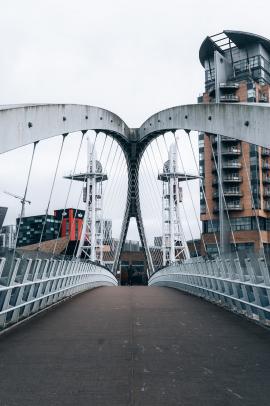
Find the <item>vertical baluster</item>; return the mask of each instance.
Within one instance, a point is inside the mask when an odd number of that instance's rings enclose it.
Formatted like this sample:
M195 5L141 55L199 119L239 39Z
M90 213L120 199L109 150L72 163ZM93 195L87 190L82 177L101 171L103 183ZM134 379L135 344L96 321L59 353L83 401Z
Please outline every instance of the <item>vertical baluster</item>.
M262 301L260 295L260 288L257 286L253 286L257 284L257 278L254 270L249 258L246 258L245 260L247 268L248 273L250 278L251 283L253 284L252 289L254 295L255 301L255 302L258 306L262 306ZM257 309L259 317L260 320L264 322L265 322L265 315L263 310L259 309Z
M10 301L14 285L21 259L17 258L16 258L13 264L13 269L11 269L11 276L9 282L8 290L6 292L5 298L2 307L2 311L5 311L14 306L10 306ZM7 312L5 313L0 315L0 328L4 328L6 323L7 316Z
M23 302L23 296L25 289L25 284L27 281L29 274L32 262L32 259L27 259L27 264L25 272L22 279L21 286L19 286L19 291L15 305L16 306L18 306L22 304ZM11 321L12 323L16 323L19 320L21 308L19 308L14 310Z
M34 292L36 284L36 280L38 279L39 270L41 265L41 259L35 259L33 262L33 266L34 268L32 278L31 285L27 299L27 303L35 298ZM32 304L26 304L24 309L23 316L24 317L28 317L31 311Z

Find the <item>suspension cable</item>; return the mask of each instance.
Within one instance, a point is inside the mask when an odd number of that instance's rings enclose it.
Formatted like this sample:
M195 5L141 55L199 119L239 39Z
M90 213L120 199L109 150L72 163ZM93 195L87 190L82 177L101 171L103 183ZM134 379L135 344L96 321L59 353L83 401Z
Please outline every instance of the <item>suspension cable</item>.
M182 202L182 206L184 210L186 221L188 223L188 227L190 232L193 244L195 252L197 257L199 256L195 241L194 236L193 238L193 233L191 232L191 228L189 222L187 214L185 208L183 200ZM166 151L167 149L167 154L169 154L169 150L165 141L164 135L163 133L163 138L165 143ZM160 155L161 154L159 146L158 147ZM167 175L167 179L169 179L168 177ZM156 144L158 145L158 143ZM185 236L184 237L185 239Z
M60 224L58 230L57 237L54 246L53 251L53 255L55 255L56 248L57 246L61 231L64 217L66 211L71 189L76 171L78 161L81 150L82 144L84 137L84 136L87 132L85 129L83 132L82 130L82 134L78 150L74 166L71 178L69 184L68 192L66 198L64 206L64 210L62 212Z
M182 200L181 204L183 208L184 213L186 222L188 226L189 231L190 233L194 248L197 258L199 256L198 253L194 238L191 229L186 212L185 207L183 202ZM156 143L159 153L160 157L162 162L162 158L160 149L156 138ZM155 155L151 144L150 144L152 152L152 153L154 157L155 158ZM167 179L168 182L169 180L169 179L168 175L164 172ZM157 167L157 163L156 160L155 161ZM185 240L186 242L186 239L184 235ZM168 155L168 151L167 149L167 153Z
M84 186L85 181L86 183L87 175L85 175L84 178L83 183L78 200L75 212L72 222L72 226L71 227L73 228L76 218L78 210L78 209L81 199ZM104 151L106 142L108 137L107 138L107 134L105 134L105 138L103 144L101 152L99 159L100 162ZM76 244L73 251L72 258L73 260L75 257L75 253L76 253L79 242L80 242L79 235L78 236L78 240L77 238ZM95 138L92 149L92 154L93 152L96 144L98 132L96 130ZM67 245L64 254L66 256L69 243L71 238L71 234L69 234L68 244ZM107 158L108 160L109 155L109 153Z
M40 249L42 241L43 236L46 226L48 215L49 210L52 196L54 189L56 179L60 162L64 144L66 137L69 134L63 134L62 137L62 141L59 153L56 167L52 184L51 188L48 202L46 210L41 233L39 242L37 250L37 256L38 258L38 253Z
M206 204L207 211L209 216L211 225L215 240L216 245L217 247L219 257L220 255L220 250L216 233L214 230L212 215L211 215L208 203L206 196L204 184L204 180L201 178L199 169L198 164L196 159L194 149L191 140L190 136L190 132L189 130L185 130L188 136L189 141L191 148L194 160L196 165L197 171L199 178L201 186L202 192L203 192L204 200Z
M266 259L265 250L263 242L261 230L258 217L255 206L255 202L253 194L250 176L247 166L246 159L245 160L245 155L243 152L243 159L247 176L248 180L249 187L250 191L252 206L252 208L254 212L256 220L257 226L259 232L259 236L265 262L265 264L267 264Z
M147 177L148 169L147 165L145 160L142 160L141 165L142 163L142 168L141 166L142 171L141 176L141 180L140 182L142 187L139 188L140 191L143 199L144 199L146 203L148 201L150 205L150 209L152 213L155 213L155 211L159 212L159 208L157 202L154 198L153 194L150 191L150 198L149 200L149 195L146 194L146 190L152 190L151 184ZM159 262L159 258L158 253L154 251L152 252L152 256L154 260L158 265ZM143 165L145 166L146 170L147 171L143 170ZM143 181L142 183L143 177L145 181L143 186ZM143 171L145 174L144 178L143 176ZM158 219L160 218L158 215Z
M225 209L226 211L229 224L233 240L233 242L236 254L238 259L239 259L240 261L235 238L235 237L231 222L227 204L224 193L224 191L222 183L218 169L217 163L213 147L212 142L212 140L210 140L211 149L215 167L217 174L218 178L218 182L220 189L221 187L221 192L224 203ZM222 214L223 213L220 213L220 217Z
M206 247L205 242L203 236L201 232L200 220L199 220L197 212L195 206L194 201L190 188L187 175L182 158L179 148L176 138L175 131L172 131L174 138L176 146L180 160L183 171L184 172L185 180L187 186L191 201L197 224L201 237L203 244L204 250L206 253ZM164 140L166 144L165 138ZM164 135L163 137L164 138Z
M174 141L176 145L180 159L183 169L185 177L185 179L188 189L189 194L193 204L193 210L195 214L195 217L197 214L195 208L194 202L193 201L192 194L190 190L189 185L187 178L186 171L185 173L184 167L179 150L178 149L178 145L175 137ZM197 254L197 258L199 255L198 250L194 239L192 234L190 235L192 235L194 250L195 248L195 253ZM165 137L163 133L163 138L167 152L168 156L169 156L169 148L165 139ZM186 221L189 222L188 217L186 211L185 212ZM183 232L184 239L187 247L188 249L187 242L186 238ZM198 218L197 220L197 224L199 229L199 234L200 232L200 227L198 223ZM174 180L176 183L176 177L174 172ZM182 198L182 205L184 208L184 201ZM176 135L172 132L174 135L174 136ZM189 225L189 229L191 229L190 227Z
M111 195L106 191L111 189L111 187L105 191L104 192L104 198L106 197L105 192L107 193L109 198L110 199L106 200L106 203L110 201L111 202L113 202L115 197L116 193L118 193L118 189L121 191L124 183L124 177L122 177L119 184L119 185L117 189L115 184L115 187L113 189L112 195ZM113 261L116 246L114 243L114 239L112 235L110 239L109 237L107 241L110 248L110 255L109 255L112 259ZM121 173L122 169L125 165L125 158L123 154L118 170L119 168L119 173ZM108 206L109 205L104 205L104 212L107 210Z
M28 174L25 188L24 195L22 201L22 205L19 220L17 229L16 234L14 245L13 254L12 258L11 269L12 269L13 264L15 256L15 252L16 252L18 238L22 220L24 213L24 208L26 200L28 189L30 178L32 170L33 162L37 145L39 141L35 141L37 142L34 142L33 147Z
M70 230L73 229L76 219L79 208L80 203L83 192L84 187L84 183L86 182L87 177L86 173L83 180L83 185L82 185L77 203L74 215L70 226ZM71 238L71 234L69 231L68 239L64 253L64 260L67 255L67 251ZM91 154L92 153L93 153L95 146L97 138L98 133L96 130L95 135L95 139L93 145ZM74 259L77 246L78 246L79 239L78 238L76 245L73 252L72 259Z

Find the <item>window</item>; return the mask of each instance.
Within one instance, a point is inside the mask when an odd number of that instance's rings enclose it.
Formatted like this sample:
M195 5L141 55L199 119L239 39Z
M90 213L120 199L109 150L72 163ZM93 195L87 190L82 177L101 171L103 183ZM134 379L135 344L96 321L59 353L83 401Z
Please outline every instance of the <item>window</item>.
M236 243L236 247L237 251L243 251L250 252L254 252L254 243L252 242L247 242L245 243ZM231 247L234 251L234 244L231 244Z
M206 247L207 254L213 255L218 254L218 249L216 244L207 244Z
M69 225L70 225L68 220L66 223L66 236L70 235L69 234L69 227L70 229Z
M203 149L204 147L204 139L199 139L198 145L199 147L199 149Z
M232 218L231 221L231 225L233 230L236 231L247 230L251 230L251 217L243 217L241 218Z

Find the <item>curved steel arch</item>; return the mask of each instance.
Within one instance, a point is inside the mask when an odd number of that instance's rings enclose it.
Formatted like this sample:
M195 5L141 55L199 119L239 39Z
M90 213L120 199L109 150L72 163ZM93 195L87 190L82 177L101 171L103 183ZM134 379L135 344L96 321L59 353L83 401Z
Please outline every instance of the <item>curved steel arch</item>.
M129 129L122 119L110 111L97 107L85 105L67 104L45 104L29 105L0 106L0 154L23 146L38 141L63 134L84 130L93 130L105 132L116 138L121 142L128 142L129 138Z
M40 140L71 132L86 130L102 131L110 135L118 141L124 151L128 167L128 192L125 213L117 252L113 269L115 274L117 269L121 252L126 236L130 217L135 217L137 222L140 236L145 252L150 272L154 272L151 257L147 244L143 224L140 203L138 181L139 166L142 155L150 140L165 132L179 129L203 131L203 132L222 135L270 148L270 139L268 135L270 119L270 104L242 104L198 104L173 107L159 112L152 116L138 129L131 129L116 115L104 109L85 105L65 104L34 104L6 106L0 106L0 154Z
M270 148L270 138L269 134L270 116L270 104L251 103L227 104L201 104L177 106L158 112L145 121L139 130L139 138L140 142L148 143L154 137L167 131L182 129L200 131L212 134L217 134L234 138L268 148Z

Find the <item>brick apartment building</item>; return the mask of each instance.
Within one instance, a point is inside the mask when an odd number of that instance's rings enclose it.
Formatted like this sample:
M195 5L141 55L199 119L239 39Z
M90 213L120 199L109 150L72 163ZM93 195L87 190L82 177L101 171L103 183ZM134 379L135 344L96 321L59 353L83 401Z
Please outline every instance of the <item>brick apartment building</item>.
M205 242L207 254L215 254L217 250L214 235L214 231L219 239L219 227L220 211L226 218L227 242L226 251L233 251L235 247L231 230L233 230L237 251L250 251L257 252L262 249L262 241L267 254L270 249L270 150L230 138L201 133L199 137L199 153L200 173L204 180L205 192L205 197L202 188L200 198L201 216L203 231L202 236ZM270 41L258 35L236 31L223 31L223 33L208 37L202 43L199 54L200 61L205 70L205 92L198 99L198 103L207 103L224 102L228 103L249 102L268 103L270 99ZM217 173L218 157L218 147L221 156L220 163L221 169L219 178ZM226 203L219 203L223 188ZM211 223L213 219L213 229ZM261 229L261 238L259 233Z

